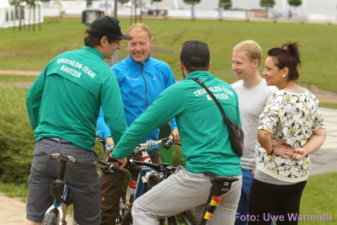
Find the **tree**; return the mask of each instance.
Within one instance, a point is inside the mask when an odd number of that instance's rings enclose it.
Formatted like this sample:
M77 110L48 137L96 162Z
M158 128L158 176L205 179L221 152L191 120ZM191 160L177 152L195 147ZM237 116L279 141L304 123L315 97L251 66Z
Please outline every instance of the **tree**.
M87 8L92 6L92 4L93 0L86 0L86 6Z
M219 0L219 8L230 9L232 7L232 3L231 0Z
M296 8L302 4L302 1L300 0L288 0L288 3L289 5L294 7L295 9L296 12ZM291 18L293 13L292 12L289 8L288 18Z
M9 3L9 4L14 6L15 10L14 21L14 30L15 28L15 22L18 18L19 22L19 30L23 29L22 28L22 24L24 17L24 9L21 3L23 3L23 1L21 0L10 0Z
M262 7L266 7L268 11L269 8L273 8L275 4L275 1L273 0L260 0L260 6Z
M300 0L288 0L289 5L295 7L297 7L301 5L302 3L302 1Z
M190 4L191 6L191 19L194 20L195 18L195 10L194 8L196 4L200 3L201 0L183 0L185 4Z
M118 0L119 3L123 5L129 2L131 0Z

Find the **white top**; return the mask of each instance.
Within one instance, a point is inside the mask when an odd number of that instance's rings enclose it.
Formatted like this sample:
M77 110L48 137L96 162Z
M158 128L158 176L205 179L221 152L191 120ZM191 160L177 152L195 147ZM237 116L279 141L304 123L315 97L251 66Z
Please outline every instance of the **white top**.
M286 89L276 92L268 101L265 110L261 115L261 119L259 129L264 130L268 130L271 134L273 142L281 141L285 141L286 144L294 148L302 147L311 137L315 129L324 128L323 119L318 107L318 101L314 95L306 89L299 91ZM257 173L255 178L264 182L272 180L271 178L275 178L278 182L272 182L276 184L285 183L283 184L301 182L308 178L311 165L310 160L308 156L301 160L296 160L288 159L272 154L273 155L268 155L265 150L258 144L256 148L257 154Z
M241 159L242 168L247 169L255 169L255 146L257 143L257 130L259 123L260 114L262 113L265 106L266 102L272 94L278 90L275 86L267 86L266 82L263 78L260 83L254 87L250 88L246 88L243 84L243 80L236 81L232 86L238 94L239 102L239 107L242 126L244 133L244 144L243 155Z

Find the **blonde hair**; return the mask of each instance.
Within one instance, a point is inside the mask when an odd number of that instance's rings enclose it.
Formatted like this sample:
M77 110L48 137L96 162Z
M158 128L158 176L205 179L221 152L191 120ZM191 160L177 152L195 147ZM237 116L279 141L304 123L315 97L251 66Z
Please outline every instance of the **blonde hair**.
M142 23L134 23L136 24L131 24L133 25L129 26L128 31L129 35L131 31L135 30L139 30L143 31L147 33L150 39L152 38L151 32L149 26L146 25Z
M233 48L233 52L245 52L245 53L251 61L256 59L259 61L259 65L260 64L262 56L262 49L258 43L252 40L246 40L239 43Z

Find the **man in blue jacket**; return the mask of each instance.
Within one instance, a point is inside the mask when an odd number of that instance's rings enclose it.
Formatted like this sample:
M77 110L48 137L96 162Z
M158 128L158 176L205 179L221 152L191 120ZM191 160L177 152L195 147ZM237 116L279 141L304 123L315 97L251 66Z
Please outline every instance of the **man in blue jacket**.
M128 126L146 110L163 90L175 82L174 76L172 71L168 64L159 60L153 58L149 56L152 45L152 39L149 27L143 24L134 24L129 27L129 35L133 37L133 40L128 42L127 49L129 56L112 67L112 71L116 76L119 84L124 105L125 116ZM119 201L122 191L124 176L119 174L103 174L101 189L102 199L101 203L102 217L102 225L114 225L119 212ZM110 130L106 125L104 121L103 112L102 110L97 125L98 135L105 141L107 145L113 146L114 144ZM150 155L153 162L158 162L159 158L158 145L151 150ZM159 133L159 129L154 129L143 141L151 139L154 140L158 139ZM170 125L173 137L178 138L175 120L173 118Z

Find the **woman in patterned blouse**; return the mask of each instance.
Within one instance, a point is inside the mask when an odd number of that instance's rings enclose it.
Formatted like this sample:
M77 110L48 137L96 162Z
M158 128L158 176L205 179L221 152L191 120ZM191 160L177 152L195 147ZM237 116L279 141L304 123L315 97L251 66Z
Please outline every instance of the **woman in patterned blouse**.
M297 219L299 215L300 201L302 193L309 175L311 165L309 157L309 154L319 149L324 141L326 133L323 123L323 119L318 107L318 101L314 95L306 89L300 86L296 81L299 77L297 68L300 63L299 51L296 43L288 43L280 47L273 48L268 51L268 56L265 61L265 68L263 72L268 85L274 85L280 90L273 94L268 101L264 110L260 117L260 124L258 128L258 139L259 143L256 147L256 171L251 191L250 200L249 211L251 218L257 218L248 224L270 224L271 219L275 221L277 225L282 224L292 225L297 223Z

